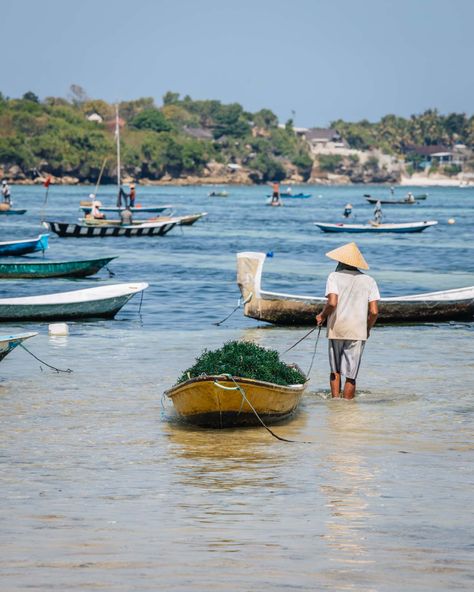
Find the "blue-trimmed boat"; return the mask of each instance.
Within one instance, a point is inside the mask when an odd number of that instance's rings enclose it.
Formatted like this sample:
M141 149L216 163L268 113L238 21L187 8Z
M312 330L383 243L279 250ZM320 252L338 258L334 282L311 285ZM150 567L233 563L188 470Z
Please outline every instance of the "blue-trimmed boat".
M280 192L280 197L283 198L303 199L307 199L312 197L312 194L298 193L292 194L294 193L288 192ZM273 197L270 195L266 196L269 197Z
M132 213L161 213L167 211L172 210L173 206L171 205L161 205L163 206L147 207L136 206L128 208ZM125 207L113 207L115 206L104 207L100 206L100 212L109 213L118 213L125 210ZM81 205L81 209L85 214L89 214L92 210L92 205Z
M28 211L25 209L0 209L0 215L22 215L26 213Z
M25 239L10 241L4 241L0 242L0 256L16 256L41 251L45 251L48 247L49 234L40 234L39 236L33 239Z
M40 279L55 277L85 277L93 275L117 257L112 257L67 261L32 261L34 260L6 263L0 261L0 279L17 279L21 278Z
M339 233L411 233L420 232L430 227L437 225L438 221L425 221L421 222L401 223L387 224L389 223L371 224L365 224L325 223L315 222L314 224L324 232Z
M11 335L0 335L0 361L2 361L8 354L25 340L35 336L39 333L35 332L31 332L29 333L23 333Z

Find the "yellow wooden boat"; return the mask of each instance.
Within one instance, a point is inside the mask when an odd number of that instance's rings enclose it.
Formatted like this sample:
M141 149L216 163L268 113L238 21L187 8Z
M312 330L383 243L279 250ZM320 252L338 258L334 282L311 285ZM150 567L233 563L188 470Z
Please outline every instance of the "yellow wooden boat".
M307 383L287 386L246 378L223 375L214 375L192 378L164 392L172 401L176 411L181 418L192 424L204 427L221 428L234 427L260 424L258 417L267 425L287 418L296 411Z

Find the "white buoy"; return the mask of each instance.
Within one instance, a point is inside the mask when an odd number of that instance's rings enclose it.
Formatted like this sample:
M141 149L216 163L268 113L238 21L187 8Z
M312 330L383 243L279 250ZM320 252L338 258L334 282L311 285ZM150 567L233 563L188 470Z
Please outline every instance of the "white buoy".
M455 224L456 220L453 218L449 218L448 220L448 224Z
M69 328L67 324L65 323L53 323L48 326L48 332L50 336L65 336L69 335Z

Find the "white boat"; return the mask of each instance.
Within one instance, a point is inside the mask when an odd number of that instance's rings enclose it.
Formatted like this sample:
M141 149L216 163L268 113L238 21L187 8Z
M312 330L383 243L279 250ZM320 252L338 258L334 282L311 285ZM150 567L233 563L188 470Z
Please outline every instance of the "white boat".
M5 298L0 299L0 321L49 320L67 320L97 317L113 318L116 314L134 295L143 291L148 287L148 283L122 283L71 291L25 297Z
M266 257L264 253L252 252L242 252L237 254L237 280L244 302L244 315L259 320L281 325L315 326L315 316L321 312L327 300L322 296L315 296L266 291L261 288L264 261ZM382 298L379 302L379 323L419 323L463 320L472 321L474 317L474 286L434 292Z
M23 333L11 335L0 335L0 361L2 361L8 354L25 340L35 336L39 333L35 332L31 332L29 333Z
M429 220L429 221L402 223L378 223L361 224L327 223L315 222L314 224L324 232L341 233L379 233L383 232L396 233L411 233L420 232L430 227L437 225L438 221Z

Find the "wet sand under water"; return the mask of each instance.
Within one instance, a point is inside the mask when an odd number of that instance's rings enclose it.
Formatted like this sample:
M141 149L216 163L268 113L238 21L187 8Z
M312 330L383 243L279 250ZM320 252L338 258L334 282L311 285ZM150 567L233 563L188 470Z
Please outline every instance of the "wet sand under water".
M1 543L0 571L4 590L284 590L471 590L474 574L472 564L473 402L467 373L472 374L473 362L463 361L458 352L468 350L473 337L472 325L421 328L423 340L431 343L443 361L431 366L419 350L420 328L378 328L368 345L360 378L361 392L356 401L329 400L325 343L321 338L309 389L299 412L291 421L273 428L278 435L297 440L310 440L312 444L284 443L273 439L263 428L211 431L188 427L175 420L170 402L161 403L161 395L189 360L188 339L202 340L202 334L151 333L144 344L137 333L114 331L114 341L98 329L60 341L42 336L29 346L60 367L75 366L73 375L59 375L33 368L19 386L17 377L29 362L25 351L9 356L0 386L2 471ZM233 337L258 338L260 344L280 349L291 340L304 334L304 330L272 329L223 330L210 329L204 337L209 345ZM92 339L102 353L101 392L96 389L97 379L89 370L96 363L86 345ZM291 359L305 366L309 363L314 342L307 341L291 352ZM136 374L127 361L129 351L139 351L142 368ZM116 352L115 339L119 338L124 347Z

